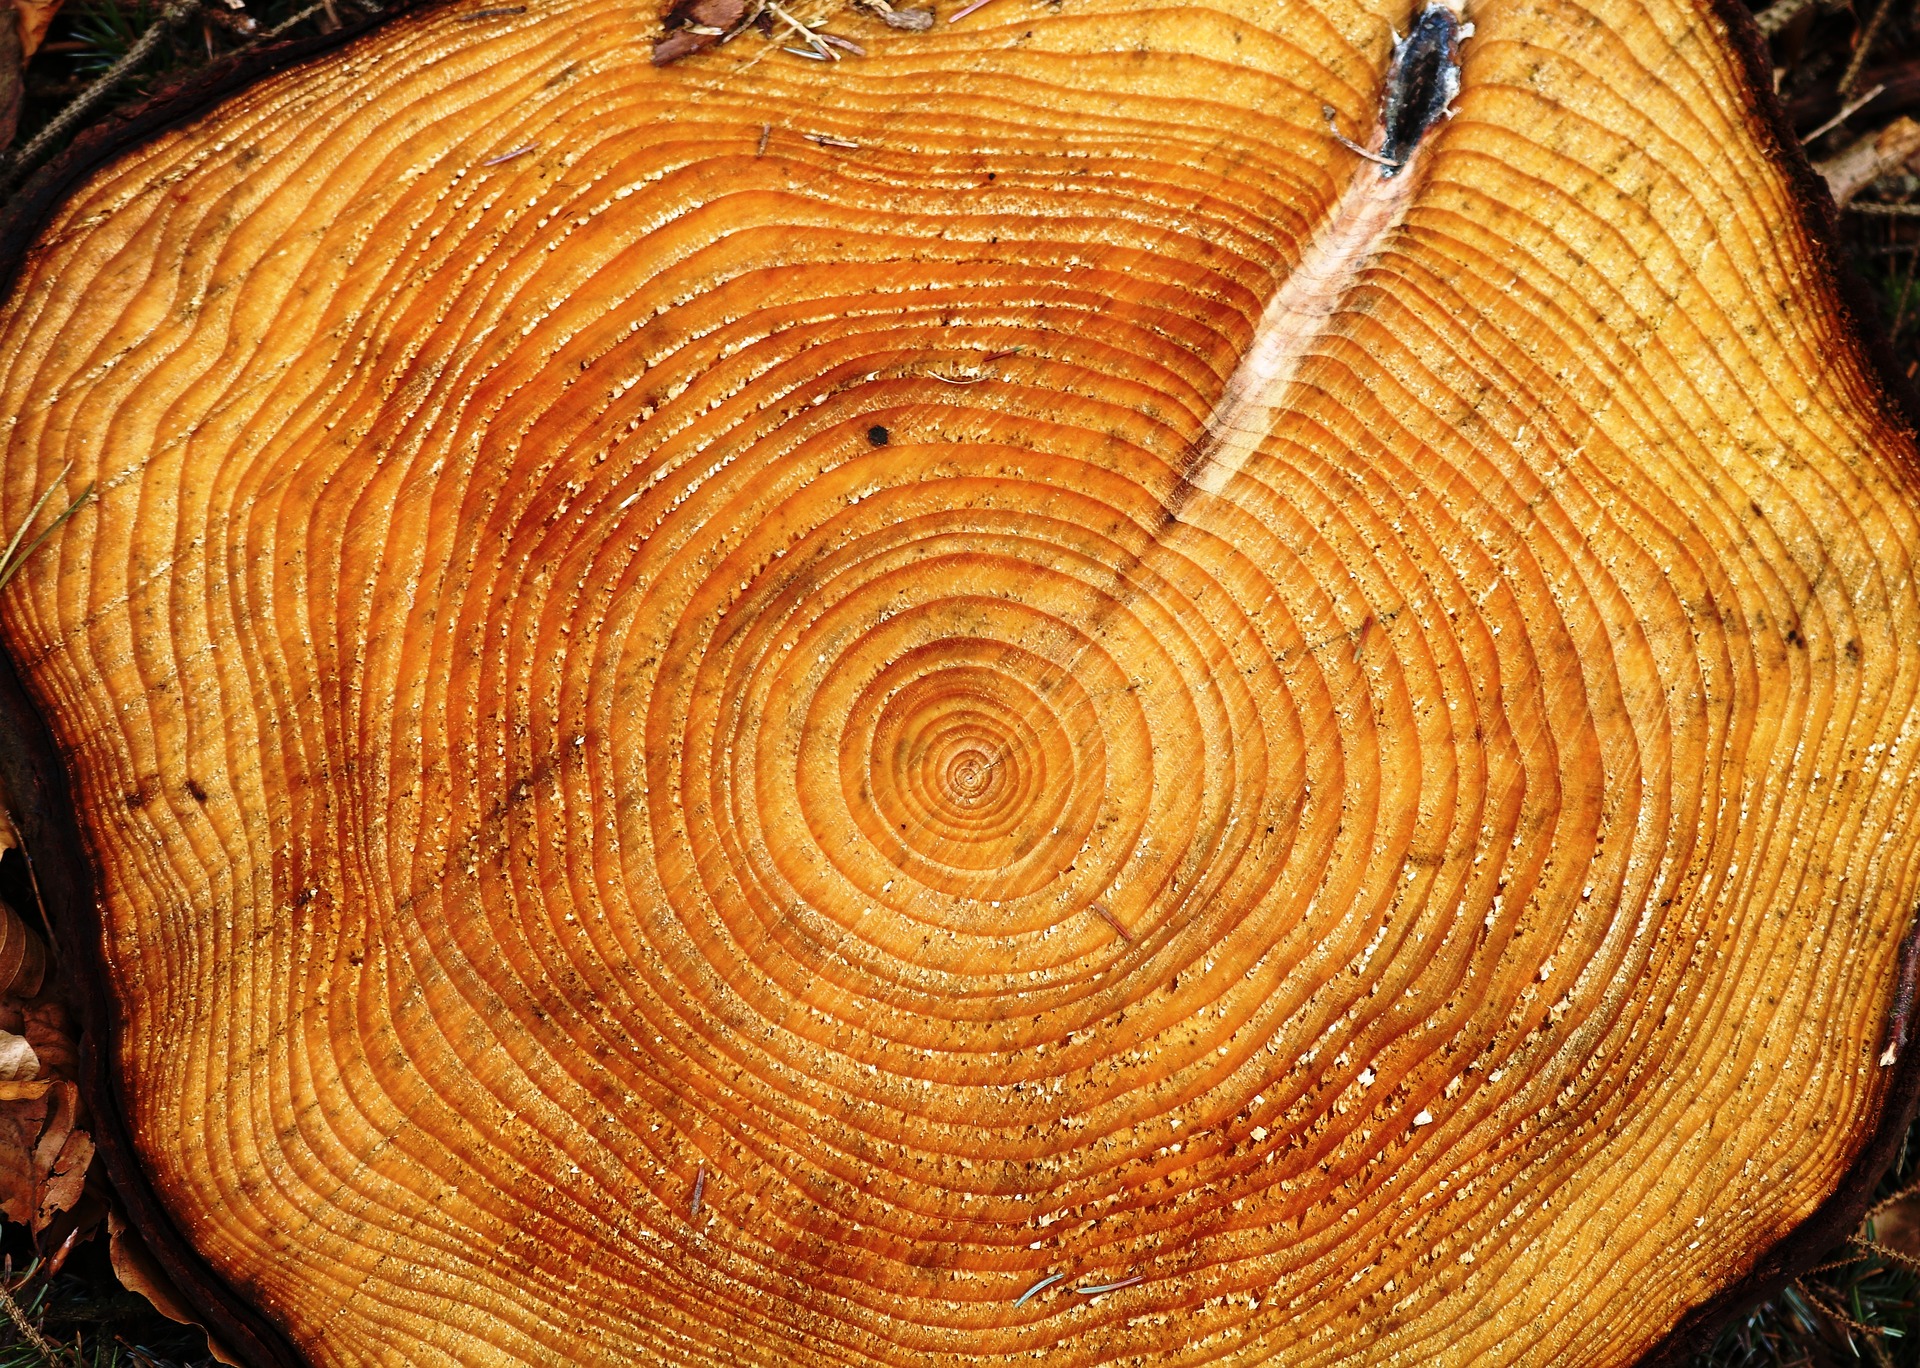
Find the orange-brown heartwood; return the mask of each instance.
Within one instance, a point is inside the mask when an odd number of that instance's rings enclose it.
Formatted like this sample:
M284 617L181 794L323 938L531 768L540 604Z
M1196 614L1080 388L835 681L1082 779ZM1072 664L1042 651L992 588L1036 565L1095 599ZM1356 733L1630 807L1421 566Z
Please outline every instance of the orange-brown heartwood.
M1815 1211L1840 1212L1908 1109L1915 1074L1891 1017L1917 897L1920 463L1831 271L1798 152L1782 144L1744 20L1697 0L1470 0L1456 25L1460 91L1394 166L1373 161L1405 2L1000 0L930 28L815 3L656 67L659 16L628 0L453 3L410 13L47 174L0 322L0 526L95 493L6 586L0 619L42 788L22 829L69 886L68 938L96 979L102 1135L149 1242L240 1355L317 1364L1630 1364L1788 1264Z

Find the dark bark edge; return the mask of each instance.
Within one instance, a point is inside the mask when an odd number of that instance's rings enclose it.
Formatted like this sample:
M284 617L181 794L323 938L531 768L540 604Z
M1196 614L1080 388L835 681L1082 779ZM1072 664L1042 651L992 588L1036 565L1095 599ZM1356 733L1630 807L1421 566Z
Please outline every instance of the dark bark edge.
M45 909L57 935L60 966L82 1010L84 1025L78 1080L90 1112L89 1129L111 1185L153 1256L223 1348L255 1368L303 1368L305 1361L281 1329L226 1283L177 1228L140 1162L117 1074L107 1058L122 1026L105 970L91 878L78 838L70 792L56 757L60 751L30 702L10 658L0 650L0 776Z
M233 52L157 91L151 97L107 115L78 135L73 142L26 178L0 205L0 300L9 295L32 244L68 197L87 177L131 149L208 111L214 104L310 58L338 49L398 16L429 8L445 0L386 0L380 13L368 16L342 3L343 27L334 32L263 44Z
M0 781L10 799L66 964L81 994L86 1029L79 1080L92 1112L95 1139L109 1178L151 1252L224 1346L258 1368L305 1368L305 1358L277 1325L217 1274L176 1225L139 1161L118 1080L101 1045L118 1039L111 990L101 956L92 877L81 847L59 750L0 639ZM67 198L91 174L144 141L180 125L263 79L345 45L398 14L420 10L445 0L390 0L381 16L355 20L336 32L239 51L97 124L25 181L0 210L0 299L10 293L34 241ZM1705 1347L1727 1319L1775 1295L1856 1229L1920 1106L1920 1047L1918 1040L1891 1066L1875 1128L1832 1194L1805 1220L1761 1254L1743 1278L1690 1310L1638 1363L1638 1368L1676 1368ZM1902 374L1874 299L1839 255L1839 217L1823 179L1814 172L1774 91L1766 44L1741 0L1708 0L1725 26L1753 103L1754 130L1789 184L1825 290L1877 373L1891 418L1909 431L1920 430L1920 397Z
M63 755L22 682L6 643L0 635L0 777L57 938L62 968L73 984L84 1025L79 1083L88 1105L98 1157L124 1209L152 1255L223 1349L254 1368L305 1368L307 1360L280 1325L216 1271L177 1225L139 1156L115 1059L122 1026L103 958L92 873L80 841ZM32 245L66 200L89 176L133 148L202 114L220 101L284 70L344 45L398 14L424 8L436 0L391 0L379 17L358 17L336 32L243 49L98 122L25 180L0 208L0 298L11 295Z
M1638 1361L1636 1368L1680 1368L1710 1347L1715 1337L1732 1319L1771 1298L1823 1259L1859 1227L1880 1181L1897 1157L1920 1100L1920 1042L1911 1042L1888 1072L1893 1075L1881 1099L1877 1127L1829 1197L1806 1219L1763 1252L1742 1279L1684 1313L1671 1330Z
M1910 434L1920 430L1920 396L1903 372L1874 297L1846 260L1840 244L1840 216L1824 179L1813 169L1773 84L1770 56L1750 10L1739 0L1709 0L1710 10L1725 25L1752 104L1749 120L1761 145L1784 176L1815 258L1816 280L1864 353L1881 387L1885 418ZM1832 1193L1805 1220L1761 1253L1744 1277L1682 1315L1672 1329L1640 1359L1637 1368L1679 1368L1710 1345L1716 1334L1734 1317L1771 1298L1821 1260L1858 1228L1882 1177L1895 1161L1920 1102L1920 1041L1909 1041L1885 1074L1875 1127ZM1876 1054L1886 1043L1885 1028L1873 1045Z

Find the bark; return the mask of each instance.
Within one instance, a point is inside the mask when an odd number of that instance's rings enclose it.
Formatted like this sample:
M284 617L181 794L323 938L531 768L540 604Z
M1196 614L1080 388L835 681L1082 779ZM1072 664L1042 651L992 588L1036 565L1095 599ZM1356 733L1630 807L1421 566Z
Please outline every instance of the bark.
M22 41L21 25L17 22L7 22L9 15L0 12L0 153L10 146L17 128L24 97L24 68L26 56Z

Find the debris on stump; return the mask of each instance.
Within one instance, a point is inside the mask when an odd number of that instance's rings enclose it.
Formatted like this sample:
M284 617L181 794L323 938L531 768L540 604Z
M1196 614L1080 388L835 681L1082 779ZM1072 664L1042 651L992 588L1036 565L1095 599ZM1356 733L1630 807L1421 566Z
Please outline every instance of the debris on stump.
M761 9L760 0L681 0L663 17L667 33L653 44L652 61L655 66L665 66L729 40L753 21Z

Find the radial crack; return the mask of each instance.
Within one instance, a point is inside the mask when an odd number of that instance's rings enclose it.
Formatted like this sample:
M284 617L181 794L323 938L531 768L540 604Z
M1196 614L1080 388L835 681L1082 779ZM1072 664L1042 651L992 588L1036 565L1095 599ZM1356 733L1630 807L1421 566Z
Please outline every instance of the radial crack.
M1418 16L1407 38L1397 39L1371 147L1347 144L1369 162L1359 167L1292 272L1264 310L1249 346L1209 417L1169 516L1196 490L1218 495L1270 433L1300 362L1318 340L1388 236L1403 221L1416 179L1401 173L1412 166L1426 131L1446 113L1459 89L1459 42L1472 35L1472 25L1460 25L1458 9L1436 0Z

